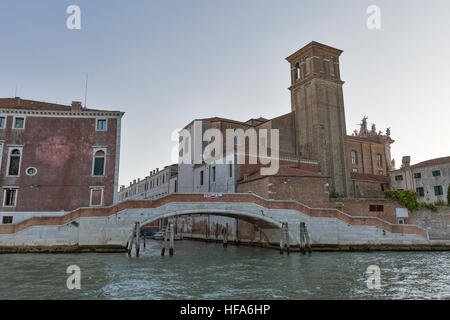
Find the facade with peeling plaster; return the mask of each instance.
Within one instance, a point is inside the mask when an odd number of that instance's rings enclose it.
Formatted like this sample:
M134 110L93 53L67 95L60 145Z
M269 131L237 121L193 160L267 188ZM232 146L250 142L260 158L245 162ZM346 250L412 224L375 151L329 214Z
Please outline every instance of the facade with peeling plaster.
M120 151L120 137L122 112L91 109L83 108L80 102L73 102L71 106L14 98L0 99L0 184L2 189L0 193L1 208L0 213L3 222L15 223L19 219L18 215L28 216L28 212L37 215L47 212L68 212L81 207L98 206L108 206L117 202L117 195Z

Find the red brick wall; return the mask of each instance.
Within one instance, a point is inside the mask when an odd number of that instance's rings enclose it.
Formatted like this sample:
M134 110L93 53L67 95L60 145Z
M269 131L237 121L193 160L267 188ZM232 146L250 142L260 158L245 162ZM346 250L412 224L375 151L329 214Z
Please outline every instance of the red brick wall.
M324 185L329 182L329 178L315 177L283 177L270 176L251 181L240 183L237 186L237 193L246 193L250 191L266 199L283 200L296 200L307 204L315 202L321 202L328 201L329 196L325 193L326 189ZM272 191L276 193L268 193Z
M385 149L384 144L380 143L372 142L355 141L348 137L347 139L348 161L350 170L357 169L359 173L366 174L383 175L387 175L387 164L385 154ZM352 164L351 159L351 152L356 150L357 154L357 165ZM377 164L376 157L379 153L382 157L382 168L379 168Z
M103 205L109 205L113 204L116 149L117 119L109 118L106 132L95 131L95 118L67 118L27 116L24 130L12 129L13 116L8 116L5 130L0 128L0 140L4 140L0 172L0 182L2 186L19 186L16 207L12 208L3 207L1 211L69 211L81 207L90 206L90 186L104 186ZM23 145L23 152L19 177L6 177L9 145ZM93 151L94 146L107 147L105 177L92 177ZM29 167L34 167L38 170L36 176L27 176L25 170ZM3 205L3 189L0 193L0 205ZM31 185L40 185L32 188Z
M397 222L395 208L403 208L405 207L396 201L379 199L373 200L340 200L336 203L335 203L334 207L341 210L350 215L355 216L368 216L377 217L387 221L391 223L396 224ZM370 205L383 205L383 211L370 211L369 208ZM343 203L342 207L339 202Z
M384 191L389 189L389 185L385 183L379 182L362 181L358 180L352 180L353 187L355 196L359 198L371 198L384 197L384 193L381 188L382 183L384 187Z

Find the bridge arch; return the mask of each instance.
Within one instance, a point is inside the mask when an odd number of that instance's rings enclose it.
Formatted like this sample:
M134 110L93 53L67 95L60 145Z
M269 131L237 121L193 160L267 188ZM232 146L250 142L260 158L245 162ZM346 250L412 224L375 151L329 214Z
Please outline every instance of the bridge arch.
M160 219L172 218L199 214L202 215L208 215L235 218L255 225L263 231L270 243L278 243L280 239L282 225L282 221L278 221L271 217L264 214L263 210L257 213L252 211L239 209L239 210L228 208L209 208L207 209L196 209L172 210L167 212L155 213L143 218L140 222L141 227L142 227ZM292 244L296 243L294 235L289 232L290 243ZM127 239L132 236L133 226L130 226L130 231Z

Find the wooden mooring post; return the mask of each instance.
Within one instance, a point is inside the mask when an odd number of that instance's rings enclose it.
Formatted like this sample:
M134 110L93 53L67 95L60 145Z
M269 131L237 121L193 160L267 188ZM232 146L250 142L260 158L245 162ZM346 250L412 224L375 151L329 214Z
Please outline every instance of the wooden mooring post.
M311 247L311 243L308 231L306 225L306 223L302 222L300 224L300 252L303 254L305 254L305 248L307 249L309 254L311 254L312 250Z
M172 222L170 223L169 224L169 229L170 235L169 240L170 238L169 245L169 255L172 256L174 255L174 226Z
M281 256L285 250L289 256L290 253L289 235L288 230L288 224L287 222L283 222L281 227L280 234L280 252Z
M220 224L216 223L215 232L215 239L216 243L218 243L219 231L219 225Z
M143 246L145 250L146 247L146 232L144 229L143 236Z
M136 245L135 243L136 250L136 254L137 258L139 256L140 246L140 222L136 222L135 226L136 234L135 241L136 239Z
M226 248L228 244L228 223L226 223L226 227L222 230L223 236L223 247Z
M161 256L164 256L165 252L165 248L167 240L168 235L169 225L167 225L164 233L164 237L161 250Z
M134 238L135 238L136 229L134 226L132 233L132 234L128 242L128 246L127 251L128 249L128 255L131 256L132 249L133 247Z

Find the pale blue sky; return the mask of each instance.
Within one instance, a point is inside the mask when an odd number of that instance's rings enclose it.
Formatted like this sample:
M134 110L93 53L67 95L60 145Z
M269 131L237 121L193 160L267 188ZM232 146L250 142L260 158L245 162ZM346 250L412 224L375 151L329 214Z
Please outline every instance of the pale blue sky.
M390 126L395 141L392 152L398 166L403 155L411 155L414 163L431 158L450 155L449 105L450 97L450 4L448 0L419 1L333 0L327 1L219 0L101 1L35 1L1 0L0 5L0 97L12 97L18 84L18 97L69 104L73 100L84 100L84 78L89 72L88 107L126 111L123 119L120 182L127 185L130 179L144 176L152 169L170 164L171 132L196 118L220 116L244 121L253 117L274 117L290 111L289 82L289 64L283 59L313 40L344 50L341 60L341 76L345 82L344 93L348 134L354 129L364 114L382 130ZM67 30L66 25L66 8L72 4L80 5L82 14L81 30ZM373 3L381 8L381 31L371 31L366 28L366 9Z

